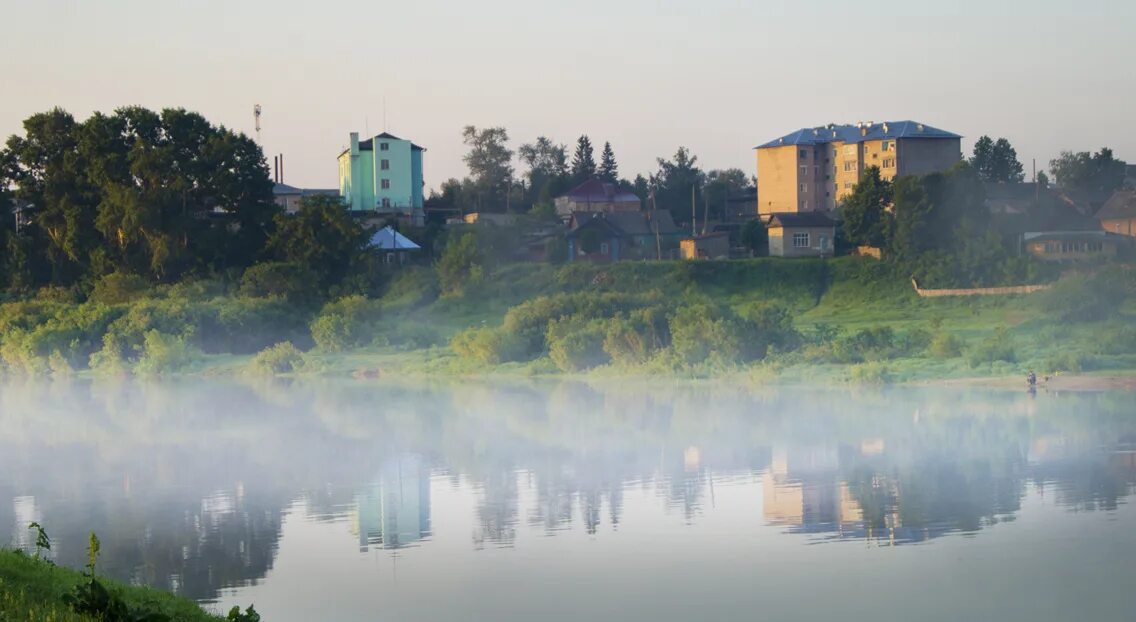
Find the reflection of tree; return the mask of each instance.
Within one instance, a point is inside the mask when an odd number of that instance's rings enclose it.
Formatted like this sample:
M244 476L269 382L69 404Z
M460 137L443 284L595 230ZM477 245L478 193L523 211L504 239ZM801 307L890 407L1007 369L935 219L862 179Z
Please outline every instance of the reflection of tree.
M486 541L495 545L511 545L515 541L518 515L518 493L516 473L510 469L501 469L491 472L480 481L480 496L477 506L477 517L480 531L474 534L474 543L480 547Z

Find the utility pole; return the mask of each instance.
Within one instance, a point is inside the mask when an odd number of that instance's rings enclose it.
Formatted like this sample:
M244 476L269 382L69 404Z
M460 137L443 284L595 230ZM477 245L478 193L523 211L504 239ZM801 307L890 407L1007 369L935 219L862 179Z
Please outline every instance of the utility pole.
M653 188L649 192L649 197L652 207L651 216L654 226L656 240L657 254L657 260L661 260L661 240L658 222L658 218L657 205L655 201L655 193Z
M260 121L262 113L262 108L260 104L254 104L254 117L255 123L256 141L259 146L261 143L261 126Z
M695 187L692 183L691 192L692 222L691 224L692 228L692 237L697 236L697 223L696 210L695 191Z

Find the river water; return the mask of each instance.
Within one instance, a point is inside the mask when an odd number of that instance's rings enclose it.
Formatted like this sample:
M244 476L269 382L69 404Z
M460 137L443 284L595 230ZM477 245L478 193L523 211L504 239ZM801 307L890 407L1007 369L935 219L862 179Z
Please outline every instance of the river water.
M956 388L884 389L748 388L725 384L464 382L412 385L377 383L244 383L217 381L156 383L60 382L5 385L0 391L0 535L11 547L34 547L27 522L40 521L53 539L52 557L60 564L82 568L88 531L102 539L100 573L177 592L220 610L253 603L267 622L322 620L845 620L1133 620L1136 612L1136 395L1129 393L1037 393Z

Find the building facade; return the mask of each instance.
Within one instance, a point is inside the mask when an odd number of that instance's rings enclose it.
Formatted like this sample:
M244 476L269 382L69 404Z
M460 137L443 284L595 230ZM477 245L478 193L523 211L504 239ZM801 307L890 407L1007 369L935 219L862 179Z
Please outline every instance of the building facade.
M913 121L871 122L852 125L833 125L803 129L755 147L758 184L758 214L834 210L852 190L868 167L877 166L885 180L907 175L919 175L946 170L962 159L961 136Z
M640 198L629 190L620 187L616 184L605 182L599 179L590 179L570 191L566 194L555 199L554 203L557 214L563 218L577 212L639 212L642 208Z
M421 215L424 201L423 156L425 149L407 140L385 133L360 141L358 133L350 133L350 147L338 155L339 167L340 193L350 210L360 212L372 211Z
M822 212L785 212L771 215L766 222L769 255L776 257L833 257L836 223Z
M1130 236L1136 236L1136 190L1119 190L1112 195L1096 215L1102 229L1107 232Z

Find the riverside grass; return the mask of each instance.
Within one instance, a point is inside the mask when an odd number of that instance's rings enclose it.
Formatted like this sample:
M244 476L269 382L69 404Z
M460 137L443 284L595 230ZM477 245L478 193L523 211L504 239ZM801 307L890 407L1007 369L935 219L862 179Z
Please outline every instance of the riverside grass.
M1083 320L1057 303L1063 296L1084 298L1084 290L1062 293L1061 281L1053 291L1025 295L925 299L914 294L909 277L893 265L866 258L847 257L827 260L769 258L707 262L656 261L609 264L511 264L463 284L462 290L442 296L434 270L418 267L402 271L391 280L380 298L332 301L321 309L303 309L271 299L249 299L230 292L209 296L150 295L114 306L67 303L12 303L0 306L0 356L8 371L54 374L150 374L229 375L234 373L301 376L477 375L742 376L761 380L891 382L1015 375L1032 368L1040 374L1089 371L1123 373L1136 369L1136 333L1127 328L1133 315L1130 277L1124 276L1123 295L1107 300L1106 313ZM740 365L679 366L661 356L633 366L608 364L588 370L564 371L545 353L524 361L487 365L461 359L450 346L454 336L470 328L496 329L512 308L542 296L608 294L645 297L674 305L706 303L740 310L771 303L789 310L795 329L809 342L826 334L853 335L886 327L902 338L925 335L926 347L836 362L815 356L817 348L770 352L763 360ZM284 367L266 362L285 342L305 352ZM37 323L59 328L36 343L28 343ZM997 336L1010 356L982 348ZM153 331L184 330L173 340L147 335ZM149 350L149 344L185 347L176 357L166 356L171 348ZM1127 272L1118 267L1098 266L1093 269ZM79 344L79 352L68 351L67 344Z
M94 622L96 618L72 612L62 598L86 579L79 571L56 566L23 553L11 550L0 550L0 620L7 622ZM169 619L188 622L214 622L225 619L207 612L191 601L166 592L148 588L127 585L100 577L101 582L133 608L165 614Z

